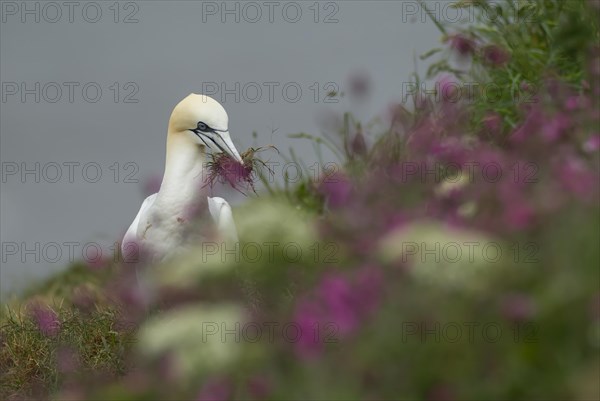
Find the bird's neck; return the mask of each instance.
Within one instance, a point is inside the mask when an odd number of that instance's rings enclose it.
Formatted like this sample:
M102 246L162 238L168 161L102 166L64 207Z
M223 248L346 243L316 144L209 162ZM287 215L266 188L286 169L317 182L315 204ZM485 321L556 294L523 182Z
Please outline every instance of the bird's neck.
M205 171L206 155L204 147L190 141L182 132L181 135L169 132L167 143L167 147L165 171L159 192L156 201L162 204L175 213L180 213L186 208L193 206L195 201L202 200L199 198L206 198L201 194L207 172Z

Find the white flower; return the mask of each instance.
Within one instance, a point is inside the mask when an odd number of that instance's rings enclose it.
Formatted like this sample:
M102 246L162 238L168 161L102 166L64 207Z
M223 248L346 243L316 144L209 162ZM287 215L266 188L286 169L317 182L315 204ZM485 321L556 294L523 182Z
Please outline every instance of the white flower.
M506 266L510 257L510 249L487 235L477 231L450 227L437 222L425 221L401 227L391 232L381 240L379 248L379 256L386 263L404 263L410 266L410 274L418 280L425 283L447 287L465 289L476 291L484 289L489 283L490 273L495 272L502 266Z
M201 244L195 249L188 250L159 265L153 266L146 271L142 280L152 287L156 285L162 285L182 287L196 286L205 280L219 275L230 274L239 258L239 244L211 242L206 242Z
M236 217L236 222L240 236L241 242L242 263L249 263L255 265L267 265L282 259L298 261L311 255L310 246L314 244L317 238L317 234L312 222L312 215L303 212L294 207L287 201L275 199L262 199L243 206Z
M141 328L138 336L140 352L150 358L157 357L169 352L174 359L176 371L184 377L189 378L207 371L220 371L234 364L239 357L242 345L239 330L244 323L244 316L242 308L234 304L220 304L215 306L203 305L195 305L182 307L159 315L147 321Z
M434 190L437 196L443 197L447 196L453 192L461 189L465 187L469 182L469 177L467 173L463 171L459 171L456 177L448 177L443 180Z

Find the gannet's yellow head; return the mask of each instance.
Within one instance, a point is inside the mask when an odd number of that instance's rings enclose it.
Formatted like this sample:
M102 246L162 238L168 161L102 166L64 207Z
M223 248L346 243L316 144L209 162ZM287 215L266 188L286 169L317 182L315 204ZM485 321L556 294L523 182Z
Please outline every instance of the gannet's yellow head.
M228 129L228 116L222 105L215 100L207 96L192 93L185 98L176 105L171 115L169 122L169 134L185 137L197 144L204 145L214 152L223 152L227 153L242 163L242 160L230 137Z

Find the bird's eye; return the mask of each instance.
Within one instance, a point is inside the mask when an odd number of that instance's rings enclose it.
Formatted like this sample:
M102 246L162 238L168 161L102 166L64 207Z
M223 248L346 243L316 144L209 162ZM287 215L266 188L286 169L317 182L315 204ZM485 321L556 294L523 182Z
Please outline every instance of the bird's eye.
M209 129L208 125L202 122L198 122L197 127L198 130L203 131L207 131Z

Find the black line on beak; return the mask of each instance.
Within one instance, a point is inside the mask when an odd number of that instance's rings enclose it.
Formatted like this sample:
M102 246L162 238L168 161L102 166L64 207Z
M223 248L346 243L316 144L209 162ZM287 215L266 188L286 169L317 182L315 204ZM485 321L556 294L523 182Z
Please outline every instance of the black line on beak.
M228 149L227 151L212 138L205 133L197 129L190 129L190 131L194 132L202 141L207 147L210 147L204 139L203 136L215 144L221 152L226 153L235 158L235 152L231 149L227 143L223 138L219 132L227 132L227 130L219 130L210 128L210 132L218 136Z
M207 136L207 140L208 139L213 143L224 153L228 153L227 151L212 138ZM234 155L232 154L231 154L232 156Z
M215 131L224 132L228 132L225 130L226 131L213 130L214 133L218 136L228 149L231 156L235 158L235 152L230 148L228 144L218 132ZM221 147L222 151L226 152L222 149Z
M189 129L195 134L196 134L199 139L208 147L210 147L206 142L201 135L201 131L194 129Z

